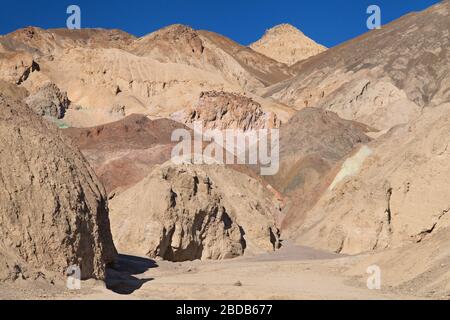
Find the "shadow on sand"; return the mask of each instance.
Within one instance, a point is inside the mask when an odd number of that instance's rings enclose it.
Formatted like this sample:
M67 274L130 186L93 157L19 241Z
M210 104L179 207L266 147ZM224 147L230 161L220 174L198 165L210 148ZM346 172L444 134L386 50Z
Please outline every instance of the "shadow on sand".
M138 278L133 276L145 273L149 269L158 267L155 261L150 259L126 255L119 255L118 259L115 265L107 269L106 280L106 287L110 290L118 294L124 295L128 295L141 288L143 284L154 279L152 278Z

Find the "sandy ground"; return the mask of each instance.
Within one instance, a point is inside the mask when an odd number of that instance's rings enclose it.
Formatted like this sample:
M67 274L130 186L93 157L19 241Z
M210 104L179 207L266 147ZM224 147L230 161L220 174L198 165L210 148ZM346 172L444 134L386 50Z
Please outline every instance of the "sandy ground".
M109 276L106 285L98 283L84 283L81 291L52 296L46 298L55 299L150 299L154 300L167 299L239 299L395 299L412 299L416 297L397 294L388 290L369 290L365 285L366 273L357 278L344 277L343 272L360 258L333 255L308 248L285 244L284 248L275 253L224 261L172 263L164 261L155 261L144 258L122 255L115 270L109 270Z
M278 252L223 261L197 261L178 263L163 261L155 261L145 258L126 255L121 255L115 269L109 269L106 284L98 281L84 281L80 291L69 291L59 282L51 286L43 281L27 281L17 282L13 285L1 284L0 289L0 299L40 299L115 300L131 299L142 300L161 300L168 299L183 300L188 299L223 300L234 299L238 300L253 299L259 300L314 299L417 299L417 297L396 293L389 289L369 290L365 284L368 274L362 273L360 277L345 276L344 271L359 261L360 257L343 256L326 253L309 248L295 246L285 242L283 247Z

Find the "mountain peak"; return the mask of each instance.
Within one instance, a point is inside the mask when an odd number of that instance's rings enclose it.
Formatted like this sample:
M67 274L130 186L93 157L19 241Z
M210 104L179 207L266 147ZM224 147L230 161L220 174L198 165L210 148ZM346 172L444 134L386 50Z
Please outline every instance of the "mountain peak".
M285 33L299 34L303 35L303 34L299 29L292 25L287 23L283 23L275 26L267 30L265 35L272 34L287 34Z
M288 65L292 65L299 61L303 60L320 53L326 50L326 48L309 38L301 31L294 26L286 23L284 24L277 25L267 30L262 38L256 42L250 45L252 49L273 59Z

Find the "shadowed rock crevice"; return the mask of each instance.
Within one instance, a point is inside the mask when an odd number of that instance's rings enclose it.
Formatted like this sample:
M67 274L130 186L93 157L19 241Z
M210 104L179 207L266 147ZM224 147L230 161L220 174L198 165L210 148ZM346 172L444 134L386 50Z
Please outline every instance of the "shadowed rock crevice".
M120 254L116 262L107 269L105 282L108 289L118 294L125 295L129 295L138 290L146 283L153 280L153 278L140 278L136 276L144 273L153 268L157 268L158 266L155 261L149 259L127 255Z

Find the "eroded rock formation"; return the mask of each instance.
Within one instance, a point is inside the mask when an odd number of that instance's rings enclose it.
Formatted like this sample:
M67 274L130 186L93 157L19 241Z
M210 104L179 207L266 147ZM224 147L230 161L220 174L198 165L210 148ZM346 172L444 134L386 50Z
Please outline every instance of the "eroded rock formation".
M176 261L203 259L225 259L239 256L247 252L256 252L273 251L279 247L279 237L275 222L274 214L276 210L274 203L268 200L273 196L256 181L241 173L219 166L195 166L189 165L175 166L168 163L154 169L150 175L133 187L111 199L111 217L113 234L119 249L125 252Z
M236 129L244 131L272 128L278 128L281 123L275 114L270 112L264 112L260 104L252 99L242 95L232 93L213 91L202 92L196 105L191 109L174 114L173 118L191 127L196 122L202 122L204 129L216 129L220 130L231 129Z
M19 278L32 278L39 274L55 273L62 277L69 266L78 265L81 269L82 278L92 278L103 279L105 275L105 265L114 261L116 254L110 230L107 201L104 189L82 155L52 125L48 124L22 103L0 95L0 160L1 164L0 173L0 280L15 280Z

